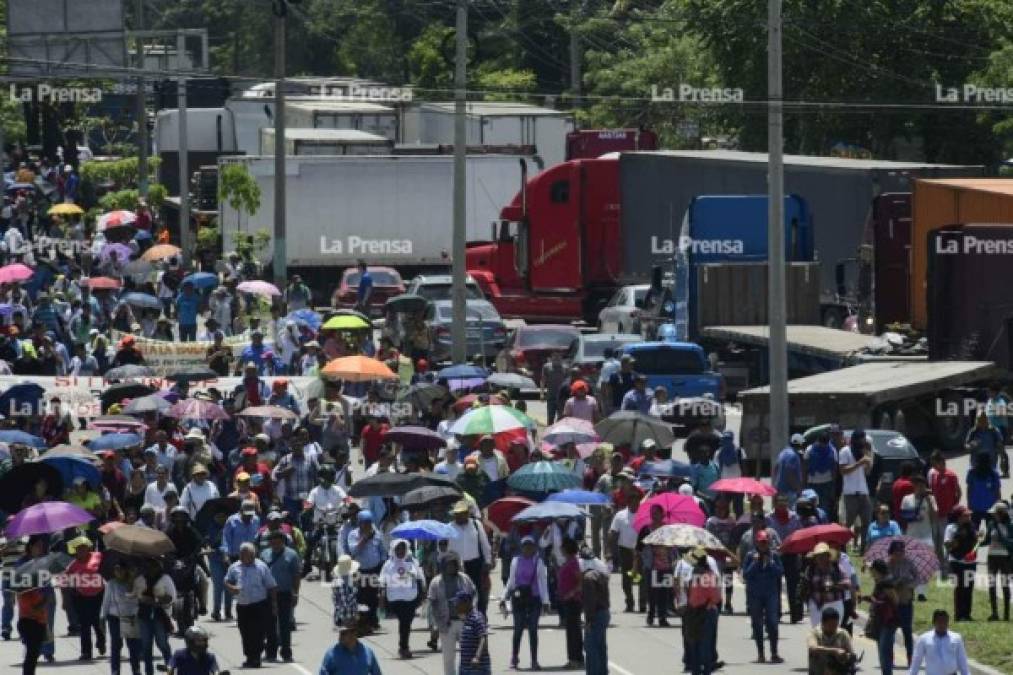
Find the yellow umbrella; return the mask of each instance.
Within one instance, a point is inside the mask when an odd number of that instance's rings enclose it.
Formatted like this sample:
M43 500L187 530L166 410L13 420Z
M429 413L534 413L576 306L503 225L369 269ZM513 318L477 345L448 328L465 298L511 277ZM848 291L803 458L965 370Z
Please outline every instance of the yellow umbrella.
M80 215L84 213L83 209L78 205L71 203L61 203L51 207L48 211L48 215Z
M141 257L146 261L152 262L180 255L181 251L179 247L169 244L158 244L145 251Z
M338 315L330 318L323 324L322 329L329 330L351 330L368 328L370 324L359 317L352 315Z

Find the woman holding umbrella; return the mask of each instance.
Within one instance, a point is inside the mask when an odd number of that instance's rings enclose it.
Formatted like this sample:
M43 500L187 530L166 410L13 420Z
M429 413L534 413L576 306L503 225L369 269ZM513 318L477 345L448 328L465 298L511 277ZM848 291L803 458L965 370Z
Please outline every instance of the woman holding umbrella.
M39 561L49 554L49 535L37 534L30 537L26 549L26 555L18 561L18 574L24 582L31 579L31 583L24 584L29 588L19 589L17 593L18 620L17 625L18 633L26 648L22 668L23 675L34 675L39 657L43 656L51 664L55 659L53 634L56 600L52 586L31 575L19 571L23 568Z

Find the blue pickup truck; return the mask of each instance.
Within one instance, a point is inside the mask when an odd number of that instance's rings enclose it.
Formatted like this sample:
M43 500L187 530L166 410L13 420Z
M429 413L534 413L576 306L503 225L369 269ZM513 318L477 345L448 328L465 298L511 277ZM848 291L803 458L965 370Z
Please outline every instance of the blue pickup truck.
M633 369L647 378L647 387L652 390L662 386L668 391L669 405L661 416L665 421L689 431L704 419L711 419L717 429L724 428L724 415L721 403L724 392L723 377L710 369L710 363L702 347L696 343L667 341L626 344L622 352L635 358Z

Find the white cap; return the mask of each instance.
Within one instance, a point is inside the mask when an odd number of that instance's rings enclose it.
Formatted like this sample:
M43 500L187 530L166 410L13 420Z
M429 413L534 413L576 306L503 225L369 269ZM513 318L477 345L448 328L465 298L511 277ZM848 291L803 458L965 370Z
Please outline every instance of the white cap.
M796 433L791 436L790 443L793 445L803 445L805 442L804 438L801 433Z

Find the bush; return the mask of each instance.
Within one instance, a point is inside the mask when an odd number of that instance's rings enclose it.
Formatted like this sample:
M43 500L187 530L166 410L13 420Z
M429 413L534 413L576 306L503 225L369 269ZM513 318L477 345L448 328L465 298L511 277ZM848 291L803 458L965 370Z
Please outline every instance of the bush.
M116 210L121 210L135 211L138 205L139 193L137 189L129 189L108 193L99 200L99 207L105 212Z

